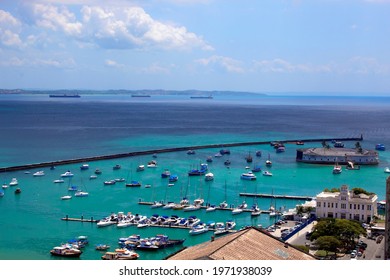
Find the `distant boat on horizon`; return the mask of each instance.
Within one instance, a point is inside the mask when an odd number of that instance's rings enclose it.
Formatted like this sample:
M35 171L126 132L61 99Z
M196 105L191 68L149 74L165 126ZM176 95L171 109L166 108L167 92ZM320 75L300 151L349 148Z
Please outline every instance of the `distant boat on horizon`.
M213 99L213 96L211 95L207 95L209 96L190 96L191 99Z
M82 97L78 94L50 94L49 97L54 98L79 98Z
M132 94L131 97L151 97L151 95L145 94Z

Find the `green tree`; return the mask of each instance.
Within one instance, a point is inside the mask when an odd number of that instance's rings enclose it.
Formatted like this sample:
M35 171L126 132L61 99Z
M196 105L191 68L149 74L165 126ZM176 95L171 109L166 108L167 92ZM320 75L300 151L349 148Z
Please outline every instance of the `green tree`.
M318 238L317 237L316 244L320 250L324 250L326 251L326 255L328 255L328 252L332 252L336 253L338 250L342 248L342 242L339 241L336 237L332 236L322 236Z
M355 243L355 239L359 238L360 235L366 235L366 232L359 222L342 219L326 218L328 219L322 219L317 223L313 229L313 232L311 236L311 240L316 240L321 237L326 236L332 236L341 241L342 247L346 249L352 247Z

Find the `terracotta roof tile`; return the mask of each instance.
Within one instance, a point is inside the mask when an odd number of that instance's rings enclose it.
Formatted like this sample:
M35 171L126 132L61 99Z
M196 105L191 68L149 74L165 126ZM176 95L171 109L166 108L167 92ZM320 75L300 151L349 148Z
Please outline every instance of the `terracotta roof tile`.
M255 228L249 228L226 236L217 238L213 241L205 242L185 249L167 258L169 260L192 260L201 259L224 260L312 260L316 259L315 257L305 253L294 247L286 244L282 241L272 236L265 232Z

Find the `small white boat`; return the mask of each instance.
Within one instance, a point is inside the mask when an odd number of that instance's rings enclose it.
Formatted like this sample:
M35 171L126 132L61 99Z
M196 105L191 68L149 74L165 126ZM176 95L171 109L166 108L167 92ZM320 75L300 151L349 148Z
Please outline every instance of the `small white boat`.
M18 185L18 180L16 178L12 178L11 183L10 181L9 186L14 186Z
M230 220L228 221L226 221L225 226L225 227L227 230L231 230L235 228L236 224L234 221Z
M136 171L141 172L139 171L144 171L145 167L144 165L139 165L136 170Z
M96 175L92 175L88 178L91 180L96 179L98 177Z
M4 189L8 188L8 185L4 183L2 186L3 190Z
M74 196L79 197L85 197L89 195L89 193L88 192L78 191L74 194Z
M151 184L145 184L145 188L151 188Z
M62 200L68 200L72 198L72 196L68 195L64 195L66 196L62 196L61 199Z
M88 164L84 164L80 166L80 170L85 170L89 169L89 165Z
M388 167L387 166L384 170L385 173L390 173L390 168Z
M256 175L254 175L250 170L249 172L245 173L242 174L240 178L244 180L256 180Z
M161 208L166 209L172 209L176 204L174 202L170 202L166 204Z
M163 206L164 205L160 202L156 201L155 200L151 206L151 208L158 208Z
M206 226L202 225L198 224L200 225L197 225L193 227L192 228L189 232L190 235L198 235L209 231L209 230Z
M266 170L266 171L263 172L263 175L266 176L272 176L274 175L270 172Z
M118 222L118 216L115 214L111 214L111 215L100 220L99 221L97 224L98 227L104 227L119 223Z
M251 215L253 217L258 216L262 213L261 212L260 208L256 205L255 204L252 208Z
M336 164L333 169L333 174L340 174L342 171L342 167L340 165Z
M190 205L186 207L183 208L183 211L187 212L190 211L195 211L201 209L201 205L199 204L195 205Z
M38 171L34 173L33 174L34 177L44 176L45 175L44 171Z
M68 170L69 171L64 172L66 173L61 174L61 177L72 177L75 175L73 174Z
M149 162L148 161L147 167L150 168L156 168L157 166L157 161L153 160Z
M225 201L224 201L219 204L219 208L227 208L228 207L228 203Z
M240 214L244 211L243 210L242 208L234 208L232 211L232 215L235 215Z
M64 180L62 179L56 179L58 180L54 180L53 183L64 183Z
M211 212L216 210L216 207L214 205L210 205L206 208L206 212Z
M210 181L214 180L214 176L213 173L209 172L210 173L205 174L205 181Z

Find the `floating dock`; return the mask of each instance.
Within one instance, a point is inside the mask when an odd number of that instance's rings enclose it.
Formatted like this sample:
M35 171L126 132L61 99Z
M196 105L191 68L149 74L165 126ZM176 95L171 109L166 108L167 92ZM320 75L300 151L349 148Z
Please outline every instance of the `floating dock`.
M133 157L173 152L193 150L212 148L223 148L241 146L248 146L270 144L277 142L282 143L312 142L333 141L331 140L342 141L363 141L363 136L359 137L345 138L332 138L310 139L283 140L271 141L240 142L236 143L231 143L213 144L181 147L149 150L115 154L80 158L46 162L15 166L5 167L0 167L0 173L5 172L24 170L36 168L51 167L62 165L78 163L84 163L90 161L95 161L112 159L129 157Z
M94 220L92 216L90 219L85 219L82 215L81 218L72 218L68 217L68 215L66 215L66 217L61 218L61 220L66 221L70 221L83 222L96 223L100 220Z
M216 207L215 207L216 210L231 211L235 208L229 207L224 208ZM138 204L142 205L146 205L150 206L153 205L153 202L151 202L139 201ZM268 214L271 212L268 210L260 210L261 214ZM251 212L253 211L249 208L245 208L247 209L243 209L243 212ZM207 206L201 206L200 209L207 209ZM195 211L187 211L187 213L192 213L197 211L199 210L193 210ZM183 211L183 209L177 209L177 211ZM165 204L163 202L162 208ZM158 209L157 207L156 209ZM184 212L186 212L185 210Z

